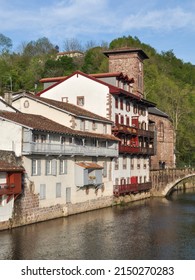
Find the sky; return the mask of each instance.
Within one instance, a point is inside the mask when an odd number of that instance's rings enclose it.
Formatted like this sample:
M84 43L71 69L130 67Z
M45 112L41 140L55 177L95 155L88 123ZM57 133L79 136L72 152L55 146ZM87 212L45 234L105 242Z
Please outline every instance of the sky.
M64 43L67 39L77 39L83 46L90 42L94 42L97 46L104 42L110 43L113 40L123 36L128 36L137 37L143 43L148 44L160 53L166 51L172 50L176 57L180 59L184 62L189 62L195 65L195 53L194 49L195 37L195 0L105 0L33 0L29 1L25 0L0 0L0 33L11 39L13 44L12 51L17 50L22 44L45 37L54 45L58 45L61 51L63 51Z

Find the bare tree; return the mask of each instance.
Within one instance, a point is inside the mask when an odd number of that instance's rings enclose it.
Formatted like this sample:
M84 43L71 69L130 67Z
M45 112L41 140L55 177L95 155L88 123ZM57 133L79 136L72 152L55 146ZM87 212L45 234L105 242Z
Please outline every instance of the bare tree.
M79 39L73 38L66 38L64 42L63 48L65 49L63 50L68 52L71 51L83 51L83 48L81 44L78 40Z

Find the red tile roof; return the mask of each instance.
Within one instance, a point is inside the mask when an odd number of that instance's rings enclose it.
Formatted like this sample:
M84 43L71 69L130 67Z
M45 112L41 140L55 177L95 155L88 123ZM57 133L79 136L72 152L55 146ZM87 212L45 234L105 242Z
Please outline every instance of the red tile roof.
M133 99L140 100L140 97L137 96L122 89L105 82L101 80L97 79L94 77L90 75L84 73L80 71L76 71L69 76L67 76L60 80L54 84L45 89L38 93L36 94L39 96L45 92L46 92L63 82L75 75L81 75L92 80L96 82L104 85L108 87L111 94L123 94L132 98Z
M68 102L57 101L52 99L47 98L33 95L34 94L26 93L22 93L22 94L18 96L13 100L16 100L24 96L34 99L43 103L43 102L53 106L59 109L61 109L79 117L83 117L88 118L93 120L97 120L102 122L111 123L109 124L113 123L112 121L108 120L108 119L93 113L87 110L75 105Z
M12 112L0 111L0 118L2 119L9 120L18 124L22 126L28 127L34 130L48 132L62 134L66 134L76 136L95 138L102 139L107 139L115 141L119 141L119 139L109 134L102 134L89 132L74 130L72 129L55 122L40 115L26 114L18 112L16 113Z
M25 170L24 169L22 166L18 166L13 164L6 161L0 160L0 170L1 172L6 171L8 172L9 171L21 172Z

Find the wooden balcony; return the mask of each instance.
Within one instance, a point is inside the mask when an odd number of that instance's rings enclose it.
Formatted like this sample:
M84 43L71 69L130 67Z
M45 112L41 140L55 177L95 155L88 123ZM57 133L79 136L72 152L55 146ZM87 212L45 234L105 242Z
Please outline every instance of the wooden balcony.
M130 184L118 185L114 185L114 189L113 192L114 196L126 195L126 194L142 192L143 191L149 191L152 187L152 186L151 182L147 182L143 183L138 183Z
M76 155L97 156L114 157L118 156L118 151L117 146L115 147L100 147L79 145L73 144L68 145L60 144L46 143L28 142L30 143L25 143L23 146L23 154L42 154L63 155Z
M1 185L0 186L0 195L10 195L17 194L18 192L18 188L16 191L15 184L11 184L7 185L8 184L3 184Z
M120 142L119 147L119 153L135 154L148 155L150 156L155 154L154 149L155 148L144 147L134 146L126 145L122 145Z
M116 135L120 133L134 135L145 137L153 139L154 137L154 131L148 130L140 129L136 127L132 127L124 125L118 124L114 124L116 125L112 128L112 132Z

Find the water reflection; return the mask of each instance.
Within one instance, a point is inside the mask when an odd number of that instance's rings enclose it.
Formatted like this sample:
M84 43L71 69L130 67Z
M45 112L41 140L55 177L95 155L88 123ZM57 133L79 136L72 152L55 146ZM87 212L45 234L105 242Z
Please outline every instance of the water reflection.
M151 259L195 259L195 192L190 192L184 193L174 193L170 199L150 199L133 203L125 206L119 206L81 214L23 227L7 231L0 232L1 247L0 254L0 259L57 259Z

